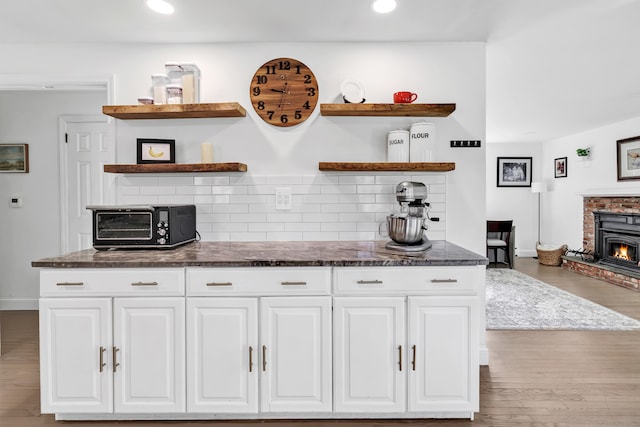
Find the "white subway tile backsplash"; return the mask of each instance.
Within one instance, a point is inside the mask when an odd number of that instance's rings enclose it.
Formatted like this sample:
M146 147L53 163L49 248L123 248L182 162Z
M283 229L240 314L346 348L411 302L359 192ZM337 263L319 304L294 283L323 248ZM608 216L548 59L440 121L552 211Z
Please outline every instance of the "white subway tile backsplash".
M207 185L211 186L220 185L228 185L230 182L230 176L212 176L214 177L208 176L204 177L196 176L194 179L194 185Z
M353 232L357 231L357 223L321 223L321 231L333 231L344 232L348 231Z
M160 195L175 194L176 190L175 186L143 186L145 187L140 187L140 194L156 194Z
M322 205L321 211L329 213L332 212L336 212L340 213L347 212L358 212L358 205L345 203L341 203L339 204L326 204Z
M194 177L186 176L162 176L158 178L158 185L163 186L167 186L190 185L194 185Z
M163 204L194 204L194 197L189 195L158 195L158 203Z
M289 185L296 185L303 184L303 176L266 176L266 184L272 184L280 186Z
M338 181L340 185L355 184L375 184L375 176L357 176L347 175L343 175L338 177Z
M339 240L339 232L303 232L303 241L335 241Z
M266 232L245 232L241 233L231 232L230 235L230 241L266 241Z
M296 232L319 232L321 229L321 223L285 223L285 231Z
M248 232L284 232L284 228L285 228L283 223L248 223Z
M255 176L248 174L238 174L207 176L132 176L126 175L117 177L117 201L122 204L151 204L168 203L195 204L197 208L197 227L203 241L342 240L389 240L378 235L379 224L384 222L388 213L399 210L395 195L395 187L399 182L409 180L425 183L429 188L430 216L442 218L442 222L429 222L428 237L433 240L446 238L446 173L387 173L383 172L354 174L337 172L321 172L316 175L292 176ZM275 210L275 190L278 186L291 188L291 210Z
M210 186L205 186L183 185L179 185L175 187L175 194L189 194L193 195L200 194L198 195L207 194L211 194L212 191Z
M267 232L267 241L299 241L303 240L303 232Z

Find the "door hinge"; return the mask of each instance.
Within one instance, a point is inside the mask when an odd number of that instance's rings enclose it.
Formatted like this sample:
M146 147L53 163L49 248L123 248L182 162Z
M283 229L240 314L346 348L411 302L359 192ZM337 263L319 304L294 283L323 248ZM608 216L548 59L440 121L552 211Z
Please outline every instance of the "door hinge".
M65 143L68 143L68 133L65 133Z

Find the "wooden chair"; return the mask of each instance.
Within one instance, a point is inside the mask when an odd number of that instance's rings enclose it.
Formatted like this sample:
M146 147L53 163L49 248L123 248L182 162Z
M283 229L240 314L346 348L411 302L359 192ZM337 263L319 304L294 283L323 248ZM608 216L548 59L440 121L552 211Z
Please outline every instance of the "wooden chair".
M489 257L489 250L493 251L493 255L495 263L498 264L498 251L500 250L504 251L504 255L505 263L511 268L513 268L513 261L510 249L512 245L511 238L513 221L511 220L496 221L492 220L487 220L487 242L486 246L487 250L487 257Z

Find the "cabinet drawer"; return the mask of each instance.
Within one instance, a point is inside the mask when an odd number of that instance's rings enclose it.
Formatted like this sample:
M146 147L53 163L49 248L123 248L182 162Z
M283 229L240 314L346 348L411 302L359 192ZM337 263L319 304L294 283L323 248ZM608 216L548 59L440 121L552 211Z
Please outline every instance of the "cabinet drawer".
M476 269L464 267L383 267L361 268L338 267L334 271L334 290L336 294L365 294L374 295L387 294L391 295L396 294L469 294L474 293L477 288L475 281Z
M185 288L185 274L183 268L177 268L165 269L161 268L147 269L42 269L40 273L40 297L96 296L183 296Z
M187 268L187 296L207 296L211 295L218 296L265 295L329 295L331 288L331 267L325 267L313 268L299 267L276 268L268 267L250 268Z

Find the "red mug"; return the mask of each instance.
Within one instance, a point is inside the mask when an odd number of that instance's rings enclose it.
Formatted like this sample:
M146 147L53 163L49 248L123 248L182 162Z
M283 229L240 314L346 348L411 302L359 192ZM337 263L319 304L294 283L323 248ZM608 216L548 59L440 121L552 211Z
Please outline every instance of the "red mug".
M402 91L394 93L393 97L394 103L411 103L415 101L417 99L418 95L414 93L407 91Z

